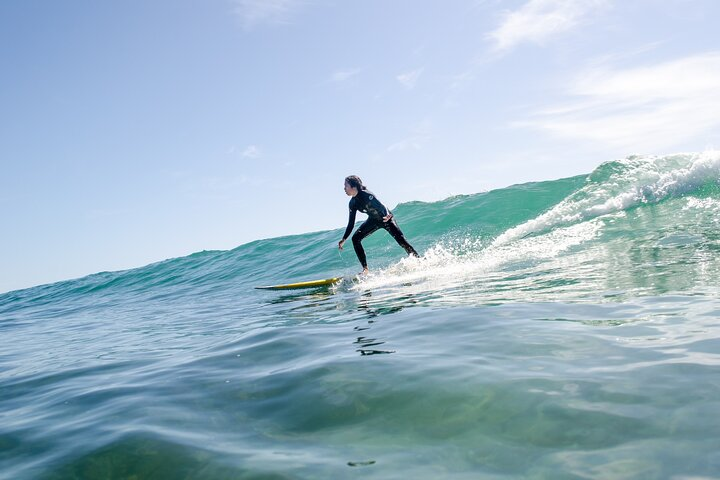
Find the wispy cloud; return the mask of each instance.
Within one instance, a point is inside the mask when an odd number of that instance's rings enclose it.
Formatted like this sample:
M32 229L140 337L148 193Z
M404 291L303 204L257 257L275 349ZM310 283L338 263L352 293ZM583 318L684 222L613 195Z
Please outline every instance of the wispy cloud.
M246 147L244 151L241 154L242 157L249 158L258 158L261 156L261 152L260 148L254 145L249 145L251 146Z
M428 137L421 135L413 135L397 142L391 145L387 148L387 152L394 153L398 152L402 152L412 150L421 150L424 144Z
M239 17L244 27L248 29L260 24L279 24L288 23L292 15L299 7L305 3L303 0L232 0L235 7L234 10Z
M345 69L334 72L331 76L329 81L332 83L342 83L347 81L355 77L361 73L362 69L358 68L354 68L350 69Z
M396 77L397 81L404 87L409 90L414 89L418 81L424 70L424 68L421 68L407 72L401 74Z
M406 137L390 145L386 150L390 153L395 153L416 150L421 150L431 137L432 126L430 120L425 120L413 128Z
M573 29L579 26L583 20L600 8L608 4L608 0L530 0L517 10L506 12L500 25L497 29L488 34L496 52L504 53L523 43L530 42L540 44L555 36Z
M562 137L595 141L633 151L654 151L673 147L685 142L715 135L720 125L720 52L710 52L649 66L621 69L605 65L595 65L572 80L567 92L569 99L565 104L553 106L533 114L530 119L515 124L519 126L536 128Z

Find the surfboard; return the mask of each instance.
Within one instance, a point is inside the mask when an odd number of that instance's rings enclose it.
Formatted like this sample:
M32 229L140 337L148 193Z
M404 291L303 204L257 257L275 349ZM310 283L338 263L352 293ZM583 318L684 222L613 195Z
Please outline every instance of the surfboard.
M301 282L281 285L263 286L254 287L257 289L276 290L281 290L300 289L321 287L325 286L329 286L339 282L342 280L342 277L334 277L332 278Z

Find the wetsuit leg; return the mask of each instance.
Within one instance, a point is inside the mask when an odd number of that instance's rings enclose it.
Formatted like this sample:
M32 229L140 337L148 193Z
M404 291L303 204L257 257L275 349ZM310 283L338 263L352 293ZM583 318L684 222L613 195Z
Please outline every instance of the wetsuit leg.
M414 249L405 238L404 235L397 224L393 218L390 221L384 224L384 227L402 248L410 255L417 257L419 257L418 253Z
M369 219L363 223L353 235L352 238L353 245L357 256L363 268L367 268L367 262L365 253L361 243L363 239L377 230L382 227L382 223Z

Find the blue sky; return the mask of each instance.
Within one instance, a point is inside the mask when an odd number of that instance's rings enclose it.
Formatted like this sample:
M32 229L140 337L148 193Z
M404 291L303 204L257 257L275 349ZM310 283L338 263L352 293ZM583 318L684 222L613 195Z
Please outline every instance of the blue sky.
M356 173L390 207L409 200L437 200L454 194L473 193L529 181L555 179L592 171L599 163L637 153L656 154L704 150L720 146L720 2L699 0L382 0L355 2L332 0L131 0L123 2L8 0L0 2L0 204L4 229L0 239L0 292L110 270L125 269L202 250L229 249L256 239L344 227L348 201L341 188L344 176Z

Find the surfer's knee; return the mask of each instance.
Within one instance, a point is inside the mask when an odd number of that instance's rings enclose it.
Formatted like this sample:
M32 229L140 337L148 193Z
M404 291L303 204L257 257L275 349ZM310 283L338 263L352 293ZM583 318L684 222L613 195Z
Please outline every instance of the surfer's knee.
M363 238L364 238L364 234L363 236L360 231L357 231L352 237L352 242L353 244L358 246L360 245Z

